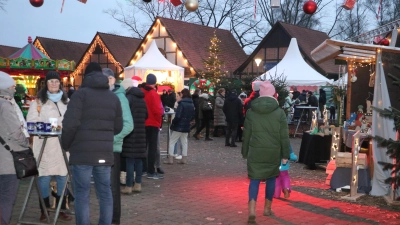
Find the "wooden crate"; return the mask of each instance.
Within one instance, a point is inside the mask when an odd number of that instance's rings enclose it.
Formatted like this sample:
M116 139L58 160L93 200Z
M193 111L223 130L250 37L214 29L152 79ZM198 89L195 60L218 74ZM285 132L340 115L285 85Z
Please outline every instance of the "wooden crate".
M351 168L352 166L352 153L344 152L338 152L336 156L336 167L340 167ZM363 169L367 167L368 164L366 154L362 153L359 153L358 156L357 164Z

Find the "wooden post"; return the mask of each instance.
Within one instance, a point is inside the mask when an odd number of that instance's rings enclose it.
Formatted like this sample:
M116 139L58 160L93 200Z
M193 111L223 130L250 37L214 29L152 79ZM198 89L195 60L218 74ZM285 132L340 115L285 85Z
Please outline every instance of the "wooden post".
M347 101L342 104L346 104L346 108L345 117L343 120L344 121L347 119L345 118L350 118L351 110L351 99L352 93L351 95L352 89L351 74L350 70L351 72L353 65L353 61L349 59L347 67L348 66L347 72L348 71L347 86L347 92L346 97L347 95ZM341 125L340 123L339 125Z
M337 152L340 152L342 139L342 127L334 127L336 128L332 128L332 142L331 149L330 160L334 160L336 157Z
M356 201L359 197L363 196L365 194L357 193L358 187L358 168L359 170L358 163L358 159L360 148L361 143L360 142L360 138L361 134L359 130L353 135L352 140L352 170L350 182L350 194L343 197L341 198L348 200Z

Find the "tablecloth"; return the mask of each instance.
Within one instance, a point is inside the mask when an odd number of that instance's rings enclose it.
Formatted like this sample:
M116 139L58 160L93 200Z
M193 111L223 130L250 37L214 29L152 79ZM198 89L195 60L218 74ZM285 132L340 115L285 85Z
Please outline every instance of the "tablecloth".
M303 163L307 165L309 169L316 169L316 163L324 162L330 160L330 151L332 139L332 135L326 135L322 137L318 135L310 135L309 132L303 132L303 135L299 155L299 162Z

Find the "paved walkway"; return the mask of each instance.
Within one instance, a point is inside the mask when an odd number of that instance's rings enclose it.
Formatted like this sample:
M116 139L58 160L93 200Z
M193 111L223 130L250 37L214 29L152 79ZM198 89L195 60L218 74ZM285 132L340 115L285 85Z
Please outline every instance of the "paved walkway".
M240 150L241 142L238 148L224 147L224 138L214 138L214 141L207 142L203 140L197 141L190 137L189 144L189 165L162 165L166 172L164 180L152 180L144 178L142 186L144 192L128 196L122 195L122 212L121 225L138 224L148 225L153 224L174 225L182 224L186 225L209 224L246 224L247 218L247 197L248 181L246 171L246 161L241 157ZM257 223L262 224L296 224L319 225L360 224L400 224L400 213L373 207L332 200L328 200L309 195L305 192L296 191L296 186L308 186L307 179L303 182L296 179L293 183L294 190L288 200L282 199L275 199L272 206L275 216L269 217L262 216L264 201L264 192L265 184L261 184L257 212ZM40 212L37 201L37 196L32 196L25 218L32 221L39 222ZM19 190L17 203L14 209L12 224L15 224L22 206L22 202L27 188L27 181L22 181ZM99 208L93 188L92 187L91 202L91 224L97 224ZM310 187L325 189L324 180L316 183L309 183ZM298 152L301 139L291 139L294 150ZM166 147L165 130L162 135L161 147ZM292 169L302 168L302 164L294 165ZM76 224L73 222L60 222L57 224Z

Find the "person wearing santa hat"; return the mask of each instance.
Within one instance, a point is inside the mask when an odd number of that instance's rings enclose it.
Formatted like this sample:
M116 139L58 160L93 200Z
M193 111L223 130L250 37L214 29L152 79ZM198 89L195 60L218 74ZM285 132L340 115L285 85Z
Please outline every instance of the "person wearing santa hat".
M280 172L279 167L281 163L286 164L287 160L290 156L290 145L288 133L288 127L285 113L274 96L276 92L274 87L269 81L265 81L260 84L260 97L252 101L251 108L247 111L243 133L242 155L247 161L248 176L250 179L248 208L249 212L248 221L249 224L255 224L256 203L258 194L259 186L261 180L266 180L264 215L268 216L272 215L271 207L272 203L272 198L275 191L275 181Z

